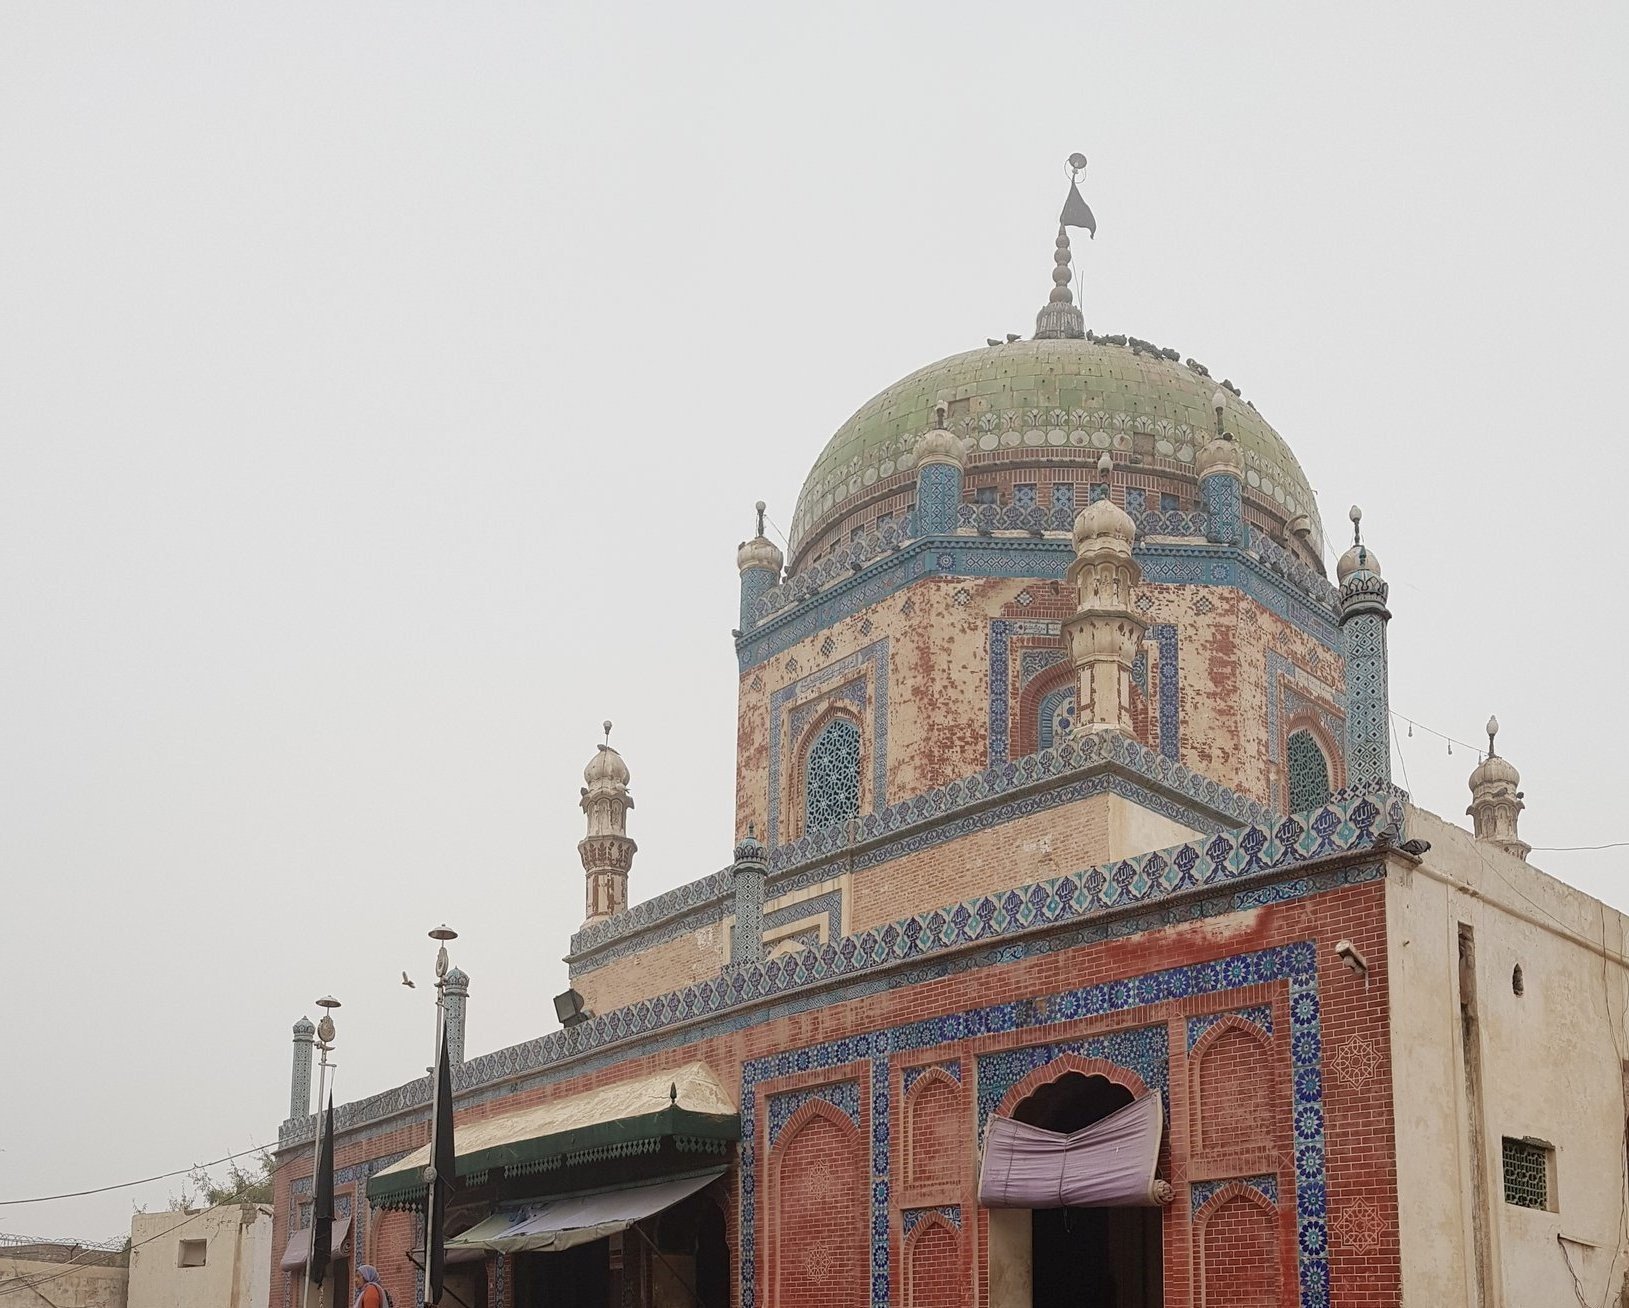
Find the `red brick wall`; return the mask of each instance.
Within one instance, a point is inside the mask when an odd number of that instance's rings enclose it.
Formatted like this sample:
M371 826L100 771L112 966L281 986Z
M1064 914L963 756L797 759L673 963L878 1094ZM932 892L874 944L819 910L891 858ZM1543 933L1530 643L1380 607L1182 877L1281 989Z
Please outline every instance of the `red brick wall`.
M1265 1200L1244 1188L1234 1186L1217 1194L1196 1216L1197 1237L1201 1248L1201 1303L1207 1308L1290 1308L1298 1299L1293 1290L1286 1296L1282 1264L1285 1258L1279 1219Z
M906 1243L905 1258L907 1270L905 1303L912 1308L960 1308L970 1302L963 1272L959 1246L961 1234L939 1216L929 1216L920 1222Z
M771 1301L779 1308L863 1308L869 1298L869 1260L866 1149L857 1129L838 1110L814 1100L802 1106L790 1119L773 1155L772 1222L776 1235L770 1276L774 1291Z
M975 1202L977 1151L972 1103L977 1055L998 1049L1087 1036L1112 1027L1163 1023L1169 1028L1171 1124L1160 1172L1176 1182L1177 1201L1165 1210L1163 1234L1167 1308L1252 1302L1233 1294L1257 1294L1256 1272L1263 1264L1261 1240L1278 1249L1285 1302L1293 1302L1296 1284L1295 1170L1291 1146L1290 1017L1287 987L1280 982L959 1041L893 1060L892 1077L891 1273L896 1301L919 1283L902 1247L902 1208L957 1203L964 1215L956 1283L969 1302L983 1304L988 1224ZM825 1041L996 1004L1038 999L1098 983L1304 941L1316 942L1332 1302L1344 1308L1395 1308L1400 1295L1388 1035L1384 883L1376 881L1296 901L974 969L738 1029L462 1110L457 1120L469 1122L700 1059L734 1092L743 1062ZM758 1183L759 1304L864 1304L869 1273L870 1124L867 1094L862 1094L860 1129L829 1105L807 1152L832 1165L816 1210L809 1193L789 1192L784 1204L772 1198L769 1151L761 1149ZM1242 1209L1213 1226L1190 1219L1187 1183L1255 1174L1276 1176L1279 1199L1274 1237ZM963 1082L953 1131L914 1117L900 1084L902 1065L960 1059ZM413 1281L405 1256L412 1220L373 1213L368 1236L370 1255L399 1299L410 1297ZM1218 1023L1196 1047L1197 1069L1185 1056L1188 1016L1270 1005L1275 1035L1266 1042ZM426 1127L415 1124L360 1143L339 1142L337 1166L403 1153L424 1143ZM305 1150L278 1174L276 1253L287 1239L291 1183L310 1171L309 1152ZM1205 1136L1205 1104L1216 1105L1229 1121L1270 1125L1244 1142ZM1368 979L1356 977L1333 955L1333 942L1349 937L1371 961ZM802 1073L802 1084L855 1078L857 1068ZM822 1242L835 1244L833 1261L800 1262L798 1254ZM758 1139L767 1146L764 1101L779 1085L760 1087ZM788 1273L787 1298L774 1297L771 1262ZM740 1249L735 1212L738 1178L730 1176L731 1240ZM782 1151L801 1150L793 1120L780 1137ZM912 1092L939 1095L943 1088L924 1076ZM908 1157L907 1122L925 1157ZM920 1281L934 1295L943 1289L935 1271ZM941 1265L932 1245L924 1267Z

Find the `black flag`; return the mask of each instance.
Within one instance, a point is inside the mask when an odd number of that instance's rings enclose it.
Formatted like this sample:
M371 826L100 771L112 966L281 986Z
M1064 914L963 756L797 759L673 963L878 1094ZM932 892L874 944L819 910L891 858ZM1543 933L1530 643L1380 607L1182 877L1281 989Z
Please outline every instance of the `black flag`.
M1081 195L1075 182L1071 180L1071 187L1060 217L1060 226L1085 228L1094 239L1096 227L1095 217Z
M442 1294L445 1264L445 1217L447 1204L455 1181L456 1156L454 1143L452 1089L445 1028L443 1030L436 1063L432 1123L430 1170L431 1179L427 1187L425 1270L425 1305L439 1304Z
M314 1195L308 1275L312 1283L319 1287L323 1284L332 1256L331 1240L335 1206L334 1187L334 1111L330 1095L321 1130L314 1186Z

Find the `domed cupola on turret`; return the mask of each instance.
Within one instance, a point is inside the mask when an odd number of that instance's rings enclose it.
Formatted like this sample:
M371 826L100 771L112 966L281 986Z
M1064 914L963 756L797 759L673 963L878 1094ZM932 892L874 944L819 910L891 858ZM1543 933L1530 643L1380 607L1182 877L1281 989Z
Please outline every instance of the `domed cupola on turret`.
M608 744L612 725L608 719L603 725L606 738L585 768L580 804L587 818L587 834L578 847L586 878L586 922L596 922L625 910L628 902L627 877L637 845L626 833L626 814L635 804L628 790L630 772L620 754Z
M1523 793L1519 790L1520 774L1511 763L1496 753L1495 739L1499 729L1497 717L1490 717L1486 728L1489 742L1487 756L1473 771L1468 780L1473 799L1466 813L1473 818L1476 839L1496 845L1518 858L1525 860L1532 847L1519 838L1517 827L1519 815L1525 808Z

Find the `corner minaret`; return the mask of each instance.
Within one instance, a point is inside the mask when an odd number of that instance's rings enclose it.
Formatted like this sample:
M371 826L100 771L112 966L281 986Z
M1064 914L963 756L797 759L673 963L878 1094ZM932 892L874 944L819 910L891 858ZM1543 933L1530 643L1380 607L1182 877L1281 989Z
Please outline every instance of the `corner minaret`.
M293 1054L291 1083L290 1120L302 1121L310 1115L313 1049L316 1029L308 1018L302 1017L293 1026Z
M1047 302L1037 316L1035 339L1083 339L1086 334L1082 309L1074 304L1070 286L1072 253L1068 233L1069 226L1084 228L1095 238L1095 218L1079 192L1077 180L1087 165L1087 158L1077 152L1068 159L1071 181L1070 191L1060 216L1054 254L1053 285Z
M1345 728L1345 761L1347 786L1390 784L1389 699L1386 626L1391 616L1386 606L1389 589L1381 574L1379 559L1362 543L1360 509L1354 505L1349 514L1354 530L1354 544L1337 562L1341 632L1346 668L1347 714Z
M778 583L784 563L783 553L766 536L764 531L766 506L762 500L755 504L757 519L757 533L754 539L740 543L737 553L737 561L740 578L740 609L739 630L746 633L755 625L754 610L758 600Z
M447 1040L448 1057L453 1066L465 1062L467 1008L470 978L462 969L455 966L446 974L442 986L445 1031Z
M578 847L586 877L586 923L598 922L627 908L627 876L637 845L626 834L626 814L634 805L627 788L630 774L620 754L608 744L612 722L603 723L606 738L584 770L585 786L582 790L580 804L587 817L587 834Z
M1473 817L1475 838L1498 846L1518 858L1525 860L1532 847L1518 838L1517 827L1519 814L1525 808L1518 770L1495 751L1495 740L1499 727L1497 717L1490 717L1486 727L1489 743L1487 756L1468 778L1473 800L1466 813Z
M1142 576L1132 551L1136 528L1130 516L1108 498L1096 500L1078 514L1072 531L1076 556L1065 576L1076 587L1078 612L1061 626L1063 638L1077 673L1077 719L1081 730L1112 729L1131 735L1130 693L1132 666L1143 643L1147 625L1134 606L1135 590Z
M749 826L748 834L735 846L732 870L732 900L735 919L731 939L731 964L739 966L758 961L762 956L762 947L764 887L767 871L767 853Z

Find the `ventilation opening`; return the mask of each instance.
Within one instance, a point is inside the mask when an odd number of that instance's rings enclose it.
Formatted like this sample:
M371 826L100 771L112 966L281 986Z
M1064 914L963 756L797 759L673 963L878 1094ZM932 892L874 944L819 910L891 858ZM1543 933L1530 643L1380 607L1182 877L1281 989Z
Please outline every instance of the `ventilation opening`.
M178 1242L177 1266L184 1268L206 1266L207 1242L202 1239L187 1239Z
M1513 994L1519 997L1525 993L1523 970L1519 963L1513 969L1511 982Z
M1556 1211L1554 1175L1554 1149L1545 1142L1532 1139L1504 1137L1502 1142L1503 1181L1505 1202L1513 1205L1539 1210Z

